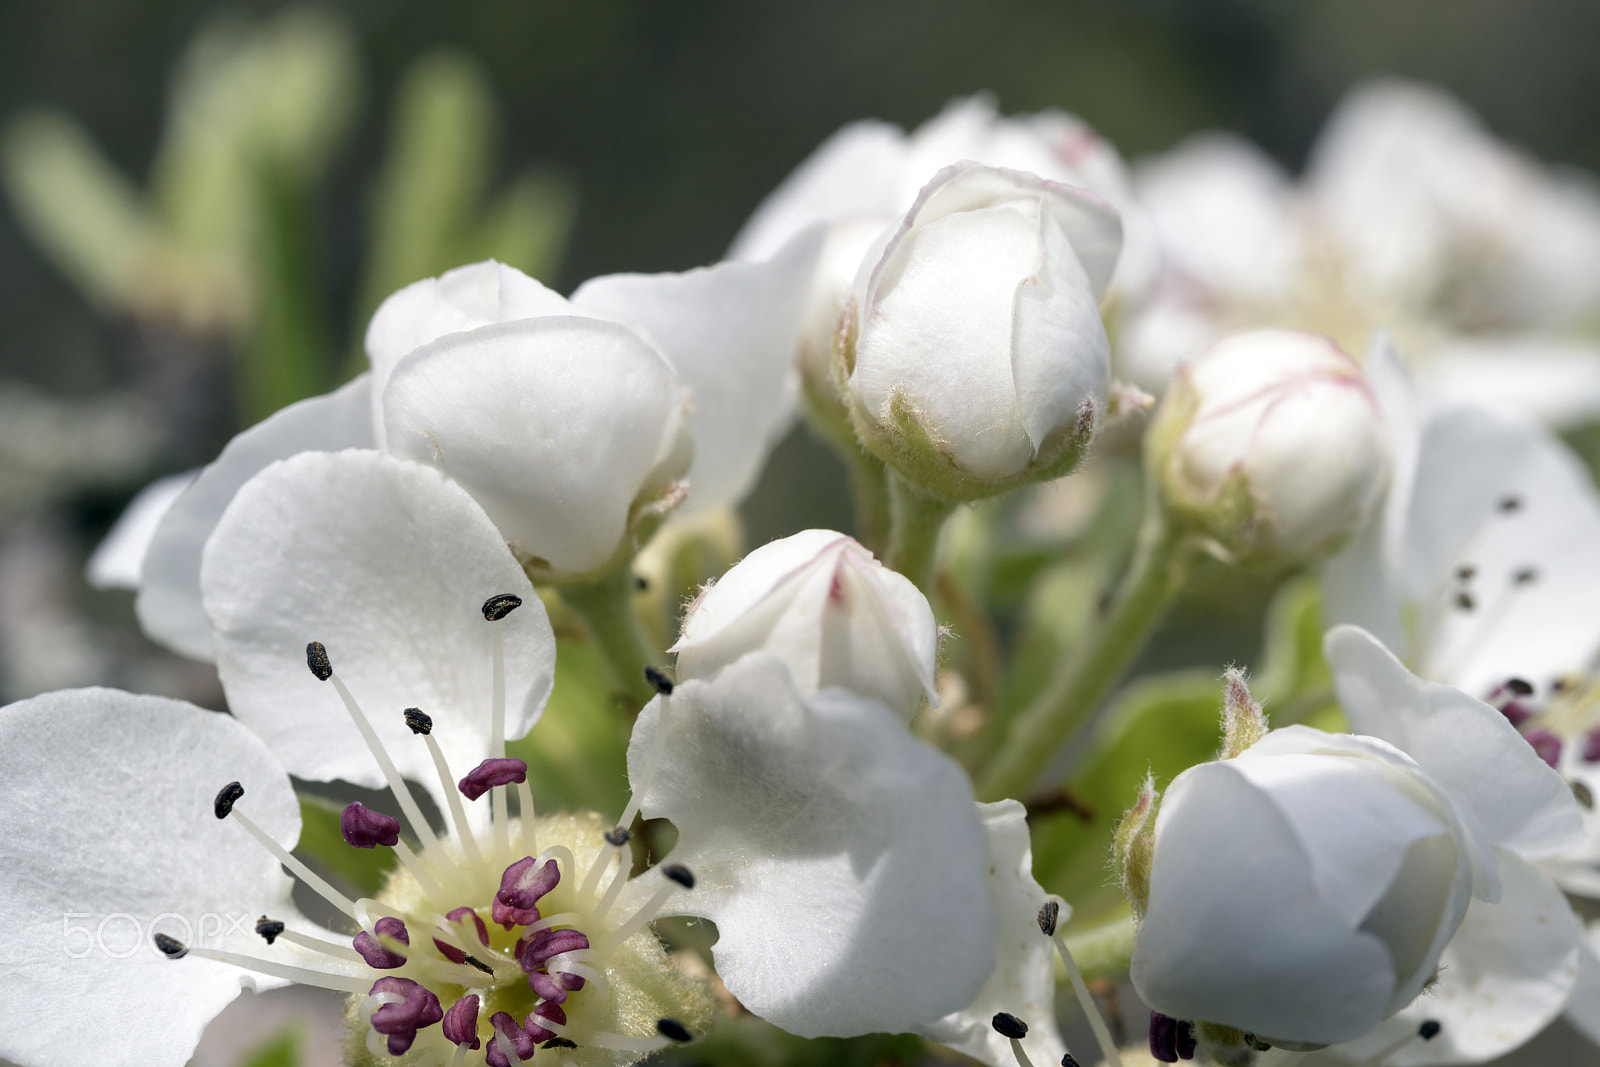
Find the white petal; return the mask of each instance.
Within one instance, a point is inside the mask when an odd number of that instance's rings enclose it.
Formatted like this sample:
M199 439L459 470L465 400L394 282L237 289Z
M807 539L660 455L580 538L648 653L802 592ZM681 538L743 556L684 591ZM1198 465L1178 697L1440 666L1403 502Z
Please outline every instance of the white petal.
M203 1026L244 988L280 983L195 957L169 961L151 943L155 931L189 943L267 955L252 927L259 914L291 919L290 881L274 858L237 825L214 817L213 798L230 779L246 788L238 807L288 848L300 835L299 807L286 774L264 745L231 717L172 700L92 688L52 693L0 708L0 974L0 1055L27 1067L88 1060L111 1067L180 1067L191 1055Z
M836 688L803 700L779 661L756 653L725 669L711 682L688 681L641 712L629 749L629 774L647 817L670 817L681 834L670 858L694 870L698 884L671 906L717 922L720 938L713 951L719 974L737 997L755 1013L795 1034L840 1036L912 1030L970 1003L990 973L995 959L995 916L987 885L988 852L967 777L953 761L913 738L887 708ZM654 777L643 781L648 752L655 743L665 745Z
M1388 741L1408 754L1470 810L1493 843L1531 858L1557 855L1577 844L1581 836L1581 817L1569 786L1534 751L1500 712L1452 687L1415 678L1380 642L1356 626L1338 626L1329 631L1324 642L1338 697L1353 730Z
M1402 569L1403 591L1414 607L1421 644L1418 673L1483 696L1510 677L1521 677L1543 690L1554 678L1585 670L1600 641L1600 528L1600 500L1583 464L1549 432L1532 423L1470 410L1453 410L1431 417L1425 426L1408 514ZM1453 596L1457 570L1464 565L1474 569L1469 588L1475 602L1473 611L1457 610ZM1531 571L1531 581L1518 580L1523 571Z
M1600 1046L1600 955L1596 951L1593 928L1585 931L1579 946L1579 974L1565 1009L1565 1019L1591 1041Z
M375 432L381 441L383 421L382 397L392 371L403 357L420 347L448 334L474 329L495 322L549 315L572 314L565 299L515 268L490 260L455 268L438 277L420 280L390 295L376 311L365 335L365 345L372 371L371 415Z
M1267 1038L1320 1043L1347 1039L1364 1032L1382 1017L1397 984L1389 954L1376 936L1355 930L1315 889L1309 860L1298 836L1272 801L1245 779L1229 760L1192 767L1171 784L1161 802L1147 914L1138 927L1130 974L1141 996L1154 1008L1179 1018L1201 1018L1235 1026Z
M323 641L334 668L365 711L401 773L438 793L438 779L425 745L406 728L400 711L417 706L434 718L434 733L459 778L489 754L493 630L480 611L489 596L515 592L524 603L498 624L504 631L507 737L522 737L538 719L552 684L554 641L542 604L493 525L464 491L430 468L371 452L307 453L267 469L240 490L207 547L202 577L206 609L215 624L218 667L233 712L260 735L294 775L313 780L339 779L381 788L379 771L331 684L319 681L306 669L305 646L312 640Z
M658 476L658 467L677 442L684 399L676 374L657 349L624 325L592 318L553 316L498 324L443 338L406 356L392 375L384 400L389 452L436 466L470 491L520 557L540 559L559 571L588 572L611 560L626 533L632 504Z
M199 474L197 469L157 479L141 490L123 511L87 562L85 576L91 586L98 589L116 588L134 590L138 588L144 559L159 523L173 503Z
M735 240L729 251L729 259L749 261L770 258L804 229L818 221L898 212L907 205L898 202L906 151L904 133L897 127L874 120L853 123L834 133L762 202Z
M1008 1012L1025 1022L1030 1029L1022 1044L1033 1063L1042 1067L1060 1062L1066 1050L1055 1020L1055 959L1052 941L1040 932L1037 912L1048 896L1033 878L1031 848L1025 808L1011 799L979 806L989 847L989 889L999 919L995 968L971 1004L916 1032L995 1067L1013 1067L1017 1063L1009 1040L995 1031L990 1021L997 1012Z
M208 661L213 658L210 626L200 605L200 562L202 549L238 488L268 464L303 451L372 447L367 376L363 375L332 393L294 403L234 437L162 517L146 553L135 607L141 626L151 638L191 658Z
M1600 410L1600 345L1582 339L1528 334L1511 336L1451 339L1422 363L1417 376L1424 395L1436 405L1470 405L1494 411L1518 410L1556 428L1575 427L1593 419Z
M1393 1067L1423 1067L1435 1064L1481 1063L1511 1051L1538 1033L1561 1012L1578 980L1581 931L1566 901L1550 881L1512 855L1503 854L1501 864L1504 893L1498 905L1474 900L1456 935L1440 959L1439 982L1366 1037L1337 1051L1358 1060L1415 1033L1422 1022L1432 1019L1443 1025L1432 1041L1413 1040L1381 1061Z
M819 227L799 234L766 263L729 262L681 274L613 275L587 280L572 296L572 304L581 311L608 315L639 329L659 346L692 393L690 424L694 438L695 459L690 474L691 493L686 506L694 510L739 502L754 484L780 431L786 427L793 397L792 362L802 314L825 231Z

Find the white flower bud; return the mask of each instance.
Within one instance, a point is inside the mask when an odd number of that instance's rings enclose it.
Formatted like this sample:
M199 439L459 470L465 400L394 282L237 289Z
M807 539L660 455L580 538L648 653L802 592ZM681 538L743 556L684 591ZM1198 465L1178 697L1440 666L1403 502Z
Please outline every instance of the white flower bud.
M1231 1025L1277 1044L1322 1045L1357 1038L1413 1000L1434 974L1441 952L1459 927L1473 894L1475 861L1493 864L1468 837L1452 797L1417 762L1384 741L1296 726L1272 732L1236 758L1203 764L1180 774L1168 789L1155 822L1148 902L1136 935L1130 977L1150 1006L1172 1017Z
M827 530L810 530L767 544L748 555L696 601L688 611L675 651L679 680L707 679L745 654L759 650L776 655L790 670L800 691L808 696L833 685L878 700L909 721L925 697L937 704L934 677L939 629L927 600L909 580L879 564L868 551L848 536Z
M1181 370L1150 429L1146 449L1164 502L1173 516L1198 526L1236 556L1263 559L1300 559L1334 546L1355 529L1386 483L1390 440L1377 402L1358 364L1326 338L1293 330L1260 330L1227 338Z
M1122 234L1117 213L1093 194L1026 174L963 163L944 169L927 185L876 261L864 264L846 323L851 340L844 352L852 419L863 442L911 482L934 495L957 500L982 498L1016 484L1064 474L1082 455L1105 408L1109 376L1109 346L1097 308L1116 262Z

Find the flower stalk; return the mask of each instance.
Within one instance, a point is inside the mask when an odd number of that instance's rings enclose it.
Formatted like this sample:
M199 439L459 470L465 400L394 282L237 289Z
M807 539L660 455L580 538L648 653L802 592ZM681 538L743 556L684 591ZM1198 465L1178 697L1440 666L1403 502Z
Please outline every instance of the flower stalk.
M955 503L926 494L897 473L889 471L889 486L891 524L886 564L909 579L926 595L931 591L936 568L939 539L945 522L955 507Z
M650 646L633 606L633 577L631 567L625 562L589 581L562 585L560 593L568 605L582 617L602 654L613 671L616 690L625 698L629 720L656 694L644 674L645 667L663 662Z

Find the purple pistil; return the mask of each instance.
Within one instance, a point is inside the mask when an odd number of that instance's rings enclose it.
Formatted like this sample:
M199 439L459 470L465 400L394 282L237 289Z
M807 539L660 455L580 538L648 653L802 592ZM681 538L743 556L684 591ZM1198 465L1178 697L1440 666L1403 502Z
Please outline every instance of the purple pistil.
M1600 728L1589 732L1585 736L1581 752L1581 756L1584 761L1589 763L1600 762Z
M1537 729L1524 734L1525 738L1539 756L1550 766L1555 769L1558 765L1563 745L1561 739L1550 731L1542 729Z
M522 759L508 758L487 758L458 782L459 791L470 800L476 800L491 788L526 781L527 765Z
M401 996L402 1000L383 1004L371 1014L371 1025L375 1031L388 1037L388 1047L391 1054L400 1055L410 1048L418 1030L441 1021L444 1014L437 997L431 992L412 980L396 977L385 977L377 980L371 990L371 994L385 993Z
M471 907L463 906L449 912L445 917L459 928L469 917L476 928L479 943L485 946L489 946L489 936L487 927L482 918ZM444 957L454 963L465 963L466 953L436 938L433 943Z
M578 930L568 928L540 930L518 944L518 959L525 973L542 969L549 959L559 954L589 948L589 942L586 936Z
M1150 1014L1149 1037L1149 1044L1151 1055L1156 1061L1164 1063L1174 1063L1178 1061L1177 1044L1177 1020L1153 1010Z
M340 819L340 829L344 838L351 846L364 849L371 849L378 845L393 847L398 843L400 823L396 818L368 809L359 802L353 802L344 809Z
M502 1039L510 1043L518 1059L525 1061L531 1060L541 1039L525 1031L510 1014L502 1011L491 1016L490 1024L496 1034L488 1042L485 1050L487 1067L510 1067L510 1061L499 1046Z
M524 1030L537 1041L542 1042L558 1036L555 1031L541 1026L538 1020L543 1019L559 1025L566 1025L567 1019L564 1010L559 1004L549 1001L544 1001L534 1008L532 1013L524 1019Z
M469 994L457 1000L445 1014L442 1023L442 1031L445 1038L458 1046L464 1045L474 1051L482 1045L476 1029L480 1005L479 997L474 994Z
M525 857L505 869L492 909L491 918L508 930L515 925L530 925L541 917L536 903L560 882L559 866L555 860L549 860L539 867L533 857Z
M369 966L378 969L392 969L402 966L406 960L405 956L384 946L378 937L363 930L353 938L353 946ZM375 925L375 934L389 937L409 946L409 934L402 920L392 917L379 918Z

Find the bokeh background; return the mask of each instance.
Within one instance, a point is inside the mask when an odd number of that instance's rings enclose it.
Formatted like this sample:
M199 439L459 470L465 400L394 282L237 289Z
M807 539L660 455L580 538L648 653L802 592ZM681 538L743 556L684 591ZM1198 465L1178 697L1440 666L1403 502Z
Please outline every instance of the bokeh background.
M684 269L717 259L758 201L837 126L869 115L913 127L954 97L989 90L1007 113L1060 107L1085 117L1135 162L1208 127L1239 131L1297 170L1324 119L1344 91L1370 74L1397 74L1439 84L1460 97L1496 134L1547 161L1600 173L1600 5L1591 0L1101 0L764 0L507 0L446 4L416 0L347 0L315 6L166 0L12 0L0 6L0 620L0 701L92 682L221 702L211 670L160 652L137 633L127 592L90 589L81 576L90 552L142 484L207 462L234 431L291 400L322 391L358 370L360 333L378 299L403 283L491 254L565 291L595 273ZM751 544L807 526L851 524L839 463L800 429L780 447L744 513ZM1260 630L1216 625L1214 595L1206 620L1174 616L1165 655L1210 664L1250 654ZM1239 619L1258 620L1265 590L1239 592Z

